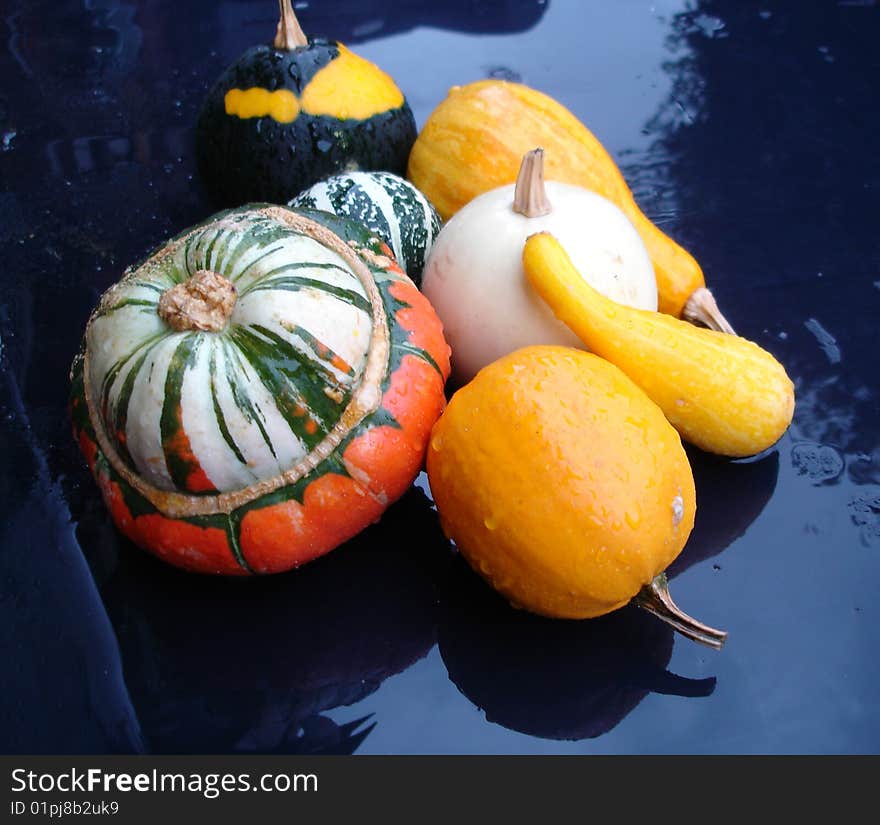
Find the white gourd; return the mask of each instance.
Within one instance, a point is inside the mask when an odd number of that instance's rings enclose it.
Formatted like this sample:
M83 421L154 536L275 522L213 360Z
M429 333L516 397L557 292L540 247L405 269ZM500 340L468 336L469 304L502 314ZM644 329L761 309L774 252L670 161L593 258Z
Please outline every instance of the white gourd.
M422 288L443 323L446 338L452 349L453 378L458 385L469 381L481 367L525 345L556 344L584 348L583 343L558 319L527 282L522 263L522 252L527 236L545 230L557 236L579 271L593 287L619 303L647 310L657 311L657 286L651 259L636 229L622 211L608 199L581 187L543 179L543 152L539 148L525 155L517 183L485 192L463 207L443 226L431 250L423 275Z

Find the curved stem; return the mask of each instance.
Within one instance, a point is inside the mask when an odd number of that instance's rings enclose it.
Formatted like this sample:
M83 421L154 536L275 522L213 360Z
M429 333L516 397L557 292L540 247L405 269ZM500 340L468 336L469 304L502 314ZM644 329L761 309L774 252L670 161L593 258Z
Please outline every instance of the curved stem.
M523 157L515 187L513 207L513 211L530 218L538 217L548 214L552 211L552 206L547 196L544 181L543 148L537 148L526 153Z
M279 0L280 17L273 44L276 49L290 50L308 45L308 39L301 28L292 8L291 0Z
M727 637L727 633L704 624L684 613L674 602L669 594L666 573L659 573L650 584L644 586L634 599L636 604L659 618L686 637L716 649L720 649Z
M698 287L689 297L682 312L682 318L693 323L705 326L713 330L733 335L737 334L719 309L712 293L706 287Z

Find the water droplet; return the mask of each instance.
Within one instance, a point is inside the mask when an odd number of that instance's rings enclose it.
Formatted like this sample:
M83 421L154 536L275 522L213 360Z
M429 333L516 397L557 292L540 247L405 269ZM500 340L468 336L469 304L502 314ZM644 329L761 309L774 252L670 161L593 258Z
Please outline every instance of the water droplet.
M326 153L331 150L333 145L331 141L324 139L322 139L317 141L316 147L318 151L322 153Z
M488 78L518 83L522 83L522 75L518 72L508 67L501 65L490 66L485 67L486 75Z
M684 515L684 505L682 496L680 494L675 496L672 502L673 522L673 526L676 528L681 521Z
M484 519L484 525L488 530L493 531L497 529L498 523L494 516L490 515Z
M0 150L5 151L3 152L11 151L13 147L13 142L17 134L17 130L9 130L0 135Z

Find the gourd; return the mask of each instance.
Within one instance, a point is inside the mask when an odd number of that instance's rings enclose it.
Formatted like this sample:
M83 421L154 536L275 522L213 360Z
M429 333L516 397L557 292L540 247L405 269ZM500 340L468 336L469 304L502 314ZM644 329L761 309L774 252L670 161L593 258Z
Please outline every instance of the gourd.
M440 230L441 220L436 210L418 189L403 177L387 172L350 172L334 175L315 184L291 200L288 204L295 208L318 209L357 220L365 225L390 247L398 263L416 285L420 285L426 258Z
M774 445L790 425L794 409L794 387L783 366L767 351L744 338L694 326L667 315L647 312L615 304L590 286L575 267L562 244L549 233L538 233L527 240L523 252L524 267L530 283L563 322L567 324L589 349L617 366L647 393L685 440L708 452L733 457L752 456Z
M547 343L582 346L579 340L559 321L527 283L522 266L522 248L528 235L545 228L560 235L595 286L616 300L656 311L657 293L652 265L641 239L624 214L612 202L586 189L543 179L544 151L536 148L523 157L517 183L483 193L458 211L441 229L425 267L422 288L442 320L446 336L453 350L452 362L455 381L462 384L490 362L524 345Z
M408 102L391 77L338 42L307 38L298 24L289 0L279 0L281 18L273 45L259 45L244 52L216 81L205 99L197 121L196 146L199 171L208 193L219 206L238 206L253 200L283 203L323 177L346 169L386 170L402 175L416 134L416 124Z
M694 258L646 217L637 204L617 165L596 137L571 112L554 99L523 84L497 80L486 80L451 89L447 97L430 114L413 146L408 163L407 176L434 204L445 221L471 200L486 191L515 181L522 153L538 145L547 152L547 179L579 185L606 197L623 210L641 236L653 262L658 290L658 310L727 332L733 332L706 286L702 270Z
M587 619L611 613L634 600L690 638L720 648L726 635L683 614L670 599L664 571L683 549L694 525L696 503L694 478L680 438L657 406L621 370L596 355L569 347L541 345L522 348L487 365L468 383L456 391L432 431L425 467L443 530L475 572L515 606L554 619Z
M106 292L88 322L81 351L72 365L71 413L74 433L118 528L135 543L175 565L199 572L233 575L280 572L295 567L328 552L377 519L407 489L421 468L430 428L444 406L449 351L433 308L388 255L387 248L358 223L317 212L301 212L264 204L221 213L163 245Z

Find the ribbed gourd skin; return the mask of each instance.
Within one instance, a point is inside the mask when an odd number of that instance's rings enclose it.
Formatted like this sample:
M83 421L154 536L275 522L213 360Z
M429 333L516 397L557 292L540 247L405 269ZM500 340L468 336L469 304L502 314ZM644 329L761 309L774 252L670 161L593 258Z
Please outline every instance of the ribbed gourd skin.
M253 205L221 214L161 247L106 293L87 326L82 349L72 368L71 411L74 433L120 530L136 543L176 565L196 571L231 575L283 571L323 554L360 531L406 490L420 469L429 430L445 403L443 388L449 369L449 350L432 307L398 267L387 247L358 223L320 213ZM235 284L238 297L227 326L221 331L173 331L156 313L162 292L201 269L212 268ZM388 349L382 363L372 354L378 340Z

